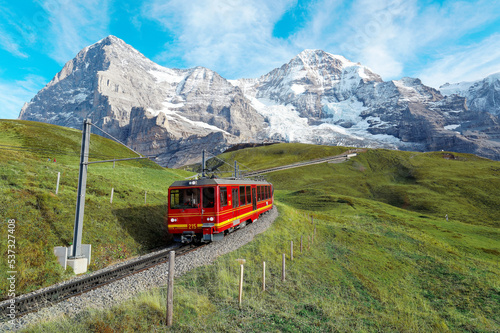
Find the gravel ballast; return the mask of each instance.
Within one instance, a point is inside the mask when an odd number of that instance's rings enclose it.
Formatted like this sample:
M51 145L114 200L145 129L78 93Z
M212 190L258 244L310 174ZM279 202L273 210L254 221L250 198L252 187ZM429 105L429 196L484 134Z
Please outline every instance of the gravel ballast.
M0 324L0 331L4 332L20 329L39 322L52 320L61 316L73 316L88 308L101 309L107 309L133 297L139 293L157 287L166 285L168 278L168 262L167 262L101 287L71 298L33 313L15 319L15 325L5 322ZM264 232L271 225L279 214L275 206L272 210L263 215L254 223L248 225L242 229L226 236L223 240L211 243L201 248L176 258L175 263L175 272L176 278L197 267L210 264L219 256L231 252L248 243L258 234Z

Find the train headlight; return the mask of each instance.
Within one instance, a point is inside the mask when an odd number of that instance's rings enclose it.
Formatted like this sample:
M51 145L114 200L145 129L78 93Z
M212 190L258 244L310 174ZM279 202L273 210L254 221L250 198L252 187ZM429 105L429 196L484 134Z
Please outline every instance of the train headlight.
M212 217L211 216L210 221L214 221L214 218Z
M172 219L169 221L174 222L175 221L174 218L170 218Z

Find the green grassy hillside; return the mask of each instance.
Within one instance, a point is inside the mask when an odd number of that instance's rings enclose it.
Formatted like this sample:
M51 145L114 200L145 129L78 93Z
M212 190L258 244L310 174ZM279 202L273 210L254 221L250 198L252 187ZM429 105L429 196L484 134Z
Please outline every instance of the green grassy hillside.
M497 201L500 196L500 163L470 155L454 154L455 159L449 160L450 155L442 152L426 153L369 150L345 163L316 165L269 174L266 178L275 184L275 195L280 216L269 230L249 244L230 254L220 257L214 264L197 269L176 280L175 295L174 325L170 330L164 327L166 289L155 290L105 312L86 311L74 321L65 318L27 330L37 332L59 330L74 332L89 330L97 332L128 331L191 332L195 331L256 332L500 332L500 231L500 206ZM343 152L344 148L281 144L238 151L221 156L231 165L233 158L255 170ZM236 258L246 258L243 307L238 309L238 289L239 269ZM287 281L281 282L281 253L287 253ZM267 262L267 292L261 292L262 260ZM295 261L289 261L290 240L295 243ZM300 253L299 244L302 235L305 249ZM312 244L313 228L318 230Z
M73 233L81 138L81 131L36 122L0 120L0 247L1 251L0 268L6 272L7 246L7 219L16 219L17 225L15 230L18 279L17 292L23 293L54 283L73 274L69 271L64 273L53 254L53 246L69 246L73 239ZM89 269L95 270L125 258L147 252L152 249L166 244L169 240L163 227L163 218L166 211L166 197L168 186L174 181L192 175L183 171L162 168L148 160L117 162L114 169L112 163L89 165L85 214L83 230L83 244L92 244L92 262ZM90 160L136 157L134 153L121 145L97 135L91 135ZM3 279L0 283L0 296L5 297L7 280ZM59 193L55 195L57 172L61 173ZM113 203L110 204L111 187L115 189ZM147 191L147 205L144 204L145 191Z

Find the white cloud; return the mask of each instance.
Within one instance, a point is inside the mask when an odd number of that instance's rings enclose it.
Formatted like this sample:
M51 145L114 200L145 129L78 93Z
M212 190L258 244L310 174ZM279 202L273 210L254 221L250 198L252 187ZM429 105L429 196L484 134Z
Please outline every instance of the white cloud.
M416 0L386 0L382 1L362 0L349 1L341 0L319 0L302 7L306 12L300 14L306 21L298 23L302 26L286 39L275 38L272 34L275 25L287 11L297 5L297 0L266 1L262 0L191 1L177 0L152 0L144 7L143 15L160 23L176 37L155 60L169 66L179 58L184 60L176 63L191 67L199 65L212 69L229 78L257 77L286 62L304 49L322 49L328 52L342 55L353 61L362 63L387 80L419 75L428 67L435 69L447 61L453 61L454 53L469 52L475 48L468 39L470 34L481 30L484 26L497 20L500 9L500 2L480 0L464 2L449 1L423 4ZM459 50L455 45L465 45Z
M27 58L28 56L26 53L21 51L21 46L17 43L11 37L7 32L0 29L0 46L7 51L13 55L18 57Z
M231 78L264 73L288 58L290 54L288 42L273 37L272 32L275 24L285 12L295 1L291 0L272 1L262 0L240 0L228 1L214 0L210 1L200 0L187 1L181 0L174 0L168 1L154 0L146 5L143 12L145 17L159 22L177 36L173 43L166 44L166 50L154 60L164 62L181 57L188 66L205 66Z
M22 80L17 80L13 82L0 81L0 100L2 101L2 105L0 108L0 119L16 119L19 115L21 109L25 102L30 100L47 82L47 80L41 76L29 75Z
M457 49L451 46L458 45L468 45L467 38L470 33L481 31L482 27L498 19L500 10L500 2L484 1L461 2L449 1L442 3L426 3L424 8L421 2L414 0L387 0L383 1L357 0L352 2L323 0L316 3L307 23L302 31L298 32L291 43L306 48L320 48L329 52L343 55L353 61L358 61L369 67L385 79L397 79L401 77L417 74L425 67L438 67L426 61L430 59L449 59Z
M352 2L328 0L324 0L311 4L308 22L304 23L304 28L291 37L291 43L302 49L309 48L319 48L331 53L342 55L353 61L362 63L384 77L392 77L400 75L403 69L403 63L399 56L400 50L405 49L398 39L401 32L400 21L411 18L411 9L414 4L414 1L378 1L360 0ZM405 37L400 40L405 41Z
M449 53L435 61L418 75L424 84L437 88L447 82L454 83L465 81L472 81L482 79L491 74L500 72L500 33L485 39L479 43L471 45Z
M70 60L83 48L105 37L109 34L109 8L110 0L44 0L42 6L49 16L50 27L49 31L46 35L46 41L51 47L50 56L55 60L62 64Z
M4 49L16 57L27 58L28 54L22 49L32 45L35 39L33 28L26 19L8 9L6 6L0 6L0 48Z

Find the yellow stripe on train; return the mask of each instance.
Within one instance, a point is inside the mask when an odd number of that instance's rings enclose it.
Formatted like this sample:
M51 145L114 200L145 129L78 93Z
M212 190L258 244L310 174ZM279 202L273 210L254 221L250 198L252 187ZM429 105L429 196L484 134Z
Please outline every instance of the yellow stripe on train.
M266 209L272 207L272 203L255 211L252 211L238 216L227 220L220 223L215 223L214 226L219 228L227 225L238 219L241 219ZM173 225L169 224L168 229L180 228L178 229L187 228L188 224L177 224ZM191 225L196 224L197 228L201 228L203 223L191 223L188 225ZM177 216L171 216L174 217L182 217L186 215L179 215ZM198 215L195 216L202 216L198 214Z

